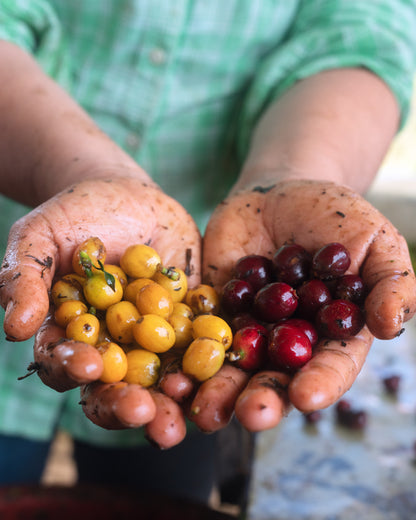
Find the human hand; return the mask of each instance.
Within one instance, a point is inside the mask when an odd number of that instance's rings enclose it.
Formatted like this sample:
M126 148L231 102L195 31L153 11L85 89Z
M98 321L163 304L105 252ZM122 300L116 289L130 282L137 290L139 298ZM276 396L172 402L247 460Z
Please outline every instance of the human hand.
M350 273L360 273L369 291L365 305L367 324L358 335L346 341L322 340L314 350L313 358L292 377L280 372L265 372L257 374L239 391L234 384L234 394L230 405L230 395L225 391L217 393L214 407L204 395L205 386L213 384L213 380L203 384L194 400L193 407L199 409L193 420L205 430L224 426L225 420L214 420L227 412L229 418L231 403L241 424L251 431L258 431L275 426L292 405L304 412L325 408L340 398L351 386L360 371L375 336L382 339L390 339L402 333L403 323L412 317L416 310L416 284L405 240L385 217L361 197L348 188L327 182L291 181L277 185L271 189L257 189L241 192L231 197L218 207L207 228L204 239L203 262L204 281L212 283L219 290L230 277L231 270L237 259L252 252L270 257L279 246L286 242L297 242L312 252L328 242L342 242L351 253Z
M34 351L35 367L42 382L61 392L84 384L82 399L86 413L96 410L90 418L105 428L125 428L150 423L161 409L162 399L134 385L121 384L117 385L91 384L102 372L102 362L96 349L83 343L63 340L64 331L55 325L49 314L49 290L55 276L71 272L71 259L75 246L91 236L99 236L106 246L108 263L116 263L127 246L136 243L150 243L159 253L165 265L174 265L189 272L188 282L191 287L200 281L200 235L192 219L181 206L155 186L132 178L119 178L115 180L93 180L81 182L65 190L35 209L14 225L10 233L8 246L0 274L0 301L5 310L4 328L7 338L12 341L25 340L36 334ZM178 432L184 429L184 417L177 411ZM163 445L163 440L156 438L154 442Z

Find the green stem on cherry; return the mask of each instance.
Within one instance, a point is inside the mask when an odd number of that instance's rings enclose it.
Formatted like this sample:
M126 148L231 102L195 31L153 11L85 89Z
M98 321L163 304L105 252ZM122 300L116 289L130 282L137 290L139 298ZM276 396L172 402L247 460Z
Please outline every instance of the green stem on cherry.
M179 280L180 276L180 274L175 269L175 267L166 267L160 266L159 269L159 271L170 279L174 281L175 281Z
M108 286L115 292L116 288L115 287L115 278L112 274L105 271L103 263L99 259L98 262L99 266L94 266L88 254L84 251L80 251L79 255L81 264L87 277L89 278L93 276L92 268L94 267L95 269L103 272L105 280Z

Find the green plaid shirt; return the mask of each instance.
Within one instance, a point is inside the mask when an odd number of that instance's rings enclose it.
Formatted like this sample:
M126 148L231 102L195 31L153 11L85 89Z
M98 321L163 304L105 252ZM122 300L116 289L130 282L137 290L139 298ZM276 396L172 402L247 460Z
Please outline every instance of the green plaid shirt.
M14 42L34 55L46 72L62 84L106 132L146 170L164 190L182 203L193 215L203 231L209 214L235 180L255 123L268 104L298 80L323 70L346 66L366 67L382 77L397 97L405 121L410 100L416 48L416 9L412 0L135 0L0 0L0 38ZM0 355L0 431L48 440L58 424L78 438L105 444L142 442L142 431L109 432L96 427L84 418L80 407L78 389L61 395L44 386L35 375L18 382L32 358L31 341L20 344L2 344ZM0 222L5 234L14 220L27 210L3 198L0 202ZM4 234L1 238L3 250L7 238Z

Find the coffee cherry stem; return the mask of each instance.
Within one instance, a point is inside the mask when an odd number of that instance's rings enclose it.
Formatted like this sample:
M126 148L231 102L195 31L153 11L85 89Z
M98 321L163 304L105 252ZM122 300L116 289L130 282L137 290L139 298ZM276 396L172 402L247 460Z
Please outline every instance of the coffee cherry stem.
M39 363L35 362L31 362L28 366L27 368L27 372L25 375L21 376L20 376L16 379L20 381L24 379L36 373L40 370L41 366Z
M180 274L175 270L175 267L167 267L161 266L160 265L159 270L162 274L166 276L170 279L174 281L176 281L180 278Z
M86 252L81 250L79 253L80 261L82 267L87 277L90 278L92 275L92 262L89 256Z
M88 254L84 251L80 251L79 255L80 257L81 264L87 277L90 278L93 276L92 267L103 272L107 285L115 292L116 288L115 287L115 280L114 275L106 271L105 271L103 263L99 259L98 262L99 266L94 266Z

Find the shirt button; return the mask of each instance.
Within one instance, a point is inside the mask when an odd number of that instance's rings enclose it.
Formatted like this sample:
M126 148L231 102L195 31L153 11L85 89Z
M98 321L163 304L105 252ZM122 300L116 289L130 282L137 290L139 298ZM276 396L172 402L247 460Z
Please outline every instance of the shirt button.
M131 133L127 135L126 140L126 145L131 149L137 150L140 145L140 137L139 135L134 133Z
M163 48L159 47L154 47L150 52L149 57L151 62L155 65L163 65L166 61L167 56L165 51Z

